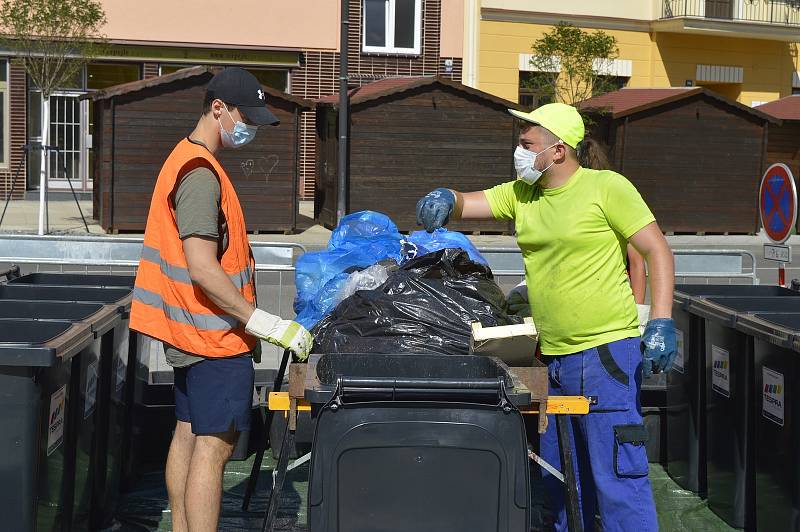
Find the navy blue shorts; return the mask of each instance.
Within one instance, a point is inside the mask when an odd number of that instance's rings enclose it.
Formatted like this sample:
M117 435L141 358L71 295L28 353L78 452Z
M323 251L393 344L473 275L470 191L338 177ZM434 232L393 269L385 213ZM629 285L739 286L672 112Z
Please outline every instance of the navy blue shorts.
M236 432L249 431L250 425L254 383L254 370L252 358L247 355L228 358L209 358L187 367L174 369L175 409L176 416L179 421L191 423L192 432L197 435L224 433L231 429Z

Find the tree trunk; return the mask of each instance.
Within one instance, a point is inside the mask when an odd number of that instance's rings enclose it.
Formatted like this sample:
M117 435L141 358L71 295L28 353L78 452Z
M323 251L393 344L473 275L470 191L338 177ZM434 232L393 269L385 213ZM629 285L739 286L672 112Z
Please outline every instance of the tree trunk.
M50 121L49 96L42 95L41 117L42 121L41 129L42 141L40 175L39 200L40 200L38 234L43 235L45 231L45 220L46 204L47 200L46 195L47 183L49 170L48 159L48 150L45 148L48 144L49 128Z

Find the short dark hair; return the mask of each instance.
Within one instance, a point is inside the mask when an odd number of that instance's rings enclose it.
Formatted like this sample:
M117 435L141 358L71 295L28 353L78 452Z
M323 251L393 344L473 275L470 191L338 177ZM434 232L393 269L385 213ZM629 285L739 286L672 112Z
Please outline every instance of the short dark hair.
M537 124L522 120L518 120L518 125L520 134L523 134L533 127L540 127L543 133L545 142L552 144L554 144L560 141L557 135L556 135L547 129Z
M211 111L211 107L213 102L216 98L210 93L206 91L203 102L203 115L207 114ZM228 110L228 111L232 111L236 109L236 105L224 102Z

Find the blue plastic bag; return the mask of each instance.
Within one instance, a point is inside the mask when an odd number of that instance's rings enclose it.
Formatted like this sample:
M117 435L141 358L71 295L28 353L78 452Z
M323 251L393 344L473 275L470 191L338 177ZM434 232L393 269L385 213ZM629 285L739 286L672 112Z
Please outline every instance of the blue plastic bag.
M467 252L471 260L488 266L488 263L468 238L462 233L440 228L431 233L424 231L417 231L411 234L407 239L417 247L417 251L416 255L420 256L436 252L443 249L454 248L461 249Z
M432 233L421 231L414 232L407 238L399 232L395 224L385 214L369 211L362 211L345 216L332 233L326 251L306 253L297 260L295 277L297 292L294 305L297 322L309 329L333 310L341 300L338 295L345 285L350 274L356 271L365 269L383 260L392 259L400 264L414 258L448 248L457 248L466 251L472 260L484 265L489 265L467 237L460 233L440 229Z
M294 306L297 316L296 321L305 327L310 328L332 310L338 302L337 295L353 271L364 269L386 259L392 259L399 263L402 261L401 242L403 238L392 221L385 215L369 211L363 211L346 216L332 234L328 246L328 251L307 253L300 257L296 265L296 283L297 293Z
M332 233L328 245L328 251L345 250L352 250L364 245L374 246L384 244L388 245L387 251L394 252L394 242L400 242L404 238L390 218L384 214L371 211L362 211L345 216ZM392 257L399 262L401 258L398 251L397 256Z

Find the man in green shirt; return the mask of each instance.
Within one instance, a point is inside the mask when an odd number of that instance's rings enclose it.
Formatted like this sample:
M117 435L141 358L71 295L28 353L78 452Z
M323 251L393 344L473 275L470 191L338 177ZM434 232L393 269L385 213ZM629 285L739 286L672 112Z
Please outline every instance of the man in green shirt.
M676 352L674 325L671 318L674 266L672 254L652 214L633 185L617 172L590 169L598 145L584 138L584 124L576 108L562 104L548 104L530 113L510 112L524 122L514 159L519 179L485 191L466 193L437 188L417 204L417 219L429 232L447 223L450 218L513 220L524 261L532 315L540 332L541 350L547 361L552 395L581 395L590 398L590 413L575 421L570 431L585 531L593 530L597 503L605 532L658 530L655 509L648 477L648 465L644 442L647 438L638 403L642 375L669 370ZM640 340L637 310L625 269L625 255L628 242L645 258L650 274L653 313ZM549 473L544 472L558 531L567 530L562 486ZM555 424L552 418L541 443L543 458L553 464L559 464Z

